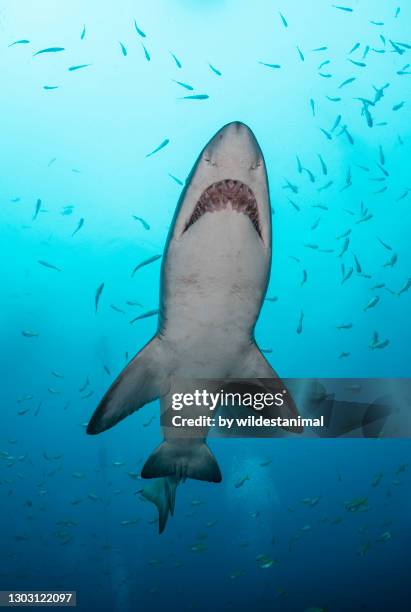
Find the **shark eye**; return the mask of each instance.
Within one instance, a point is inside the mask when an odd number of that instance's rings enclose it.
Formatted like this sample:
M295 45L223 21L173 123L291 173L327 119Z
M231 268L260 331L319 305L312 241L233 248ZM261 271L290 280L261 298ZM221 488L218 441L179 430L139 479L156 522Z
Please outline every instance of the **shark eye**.
M204 161L210 165L214 167L218 165L214 162L212 162L211 157L207 155L206 154L203 158Z
M260 158L259 160L258 160L250 166L250 170L256 170L262 166L262 162Z

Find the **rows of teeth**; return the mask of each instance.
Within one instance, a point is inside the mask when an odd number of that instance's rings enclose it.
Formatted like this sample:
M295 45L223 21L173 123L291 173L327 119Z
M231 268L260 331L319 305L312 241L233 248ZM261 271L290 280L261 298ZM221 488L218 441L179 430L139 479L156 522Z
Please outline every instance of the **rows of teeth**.
M185 228L184 232L192 225L205 213L219 211L225 209L230 203L233 210L247 215L250 219L257 232L261 238L261 230L259 222L257 203L254 195L251 189L245 184L240 181L234 180L223 180L209 186L202 194Z

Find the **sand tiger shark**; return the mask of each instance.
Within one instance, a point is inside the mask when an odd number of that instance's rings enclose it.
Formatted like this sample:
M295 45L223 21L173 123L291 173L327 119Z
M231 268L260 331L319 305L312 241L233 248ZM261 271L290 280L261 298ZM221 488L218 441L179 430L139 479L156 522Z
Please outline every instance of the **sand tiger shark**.
M244 123L232 122L218 131L201 152L187 180L179 201L169 233L162 264L158 329L154 337L132 360L120 374L103 397L88 425L87 434L98 434L110 428L148 403L159 397L162 414L170 407L170 394L174 379L277 379L276 373L260 351L254 339L254 330L268 285L271 263L271 211L266 167L262 152L252 131ZM146 461L141 474L143 478L156 479L153 485L143 490L143 495L158 505L160 533L164 528L169 513L173 513L177 483L188 478L218 483L222 478L220 469L204 438L174 438L165 431L165 439ZM296 406L287 404L288 416L296 416Z

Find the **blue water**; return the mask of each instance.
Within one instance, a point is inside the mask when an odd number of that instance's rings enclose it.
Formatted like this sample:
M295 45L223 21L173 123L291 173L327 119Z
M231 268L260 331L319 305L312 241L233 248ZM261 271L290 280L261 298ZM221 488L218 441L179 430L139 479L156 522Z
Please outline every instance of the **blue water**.
M130 275L137 263L162 252L181 186L171 175L183 182L202 147L223 124L238 119L252 127L266 157L273 209L273 266L268 296L279 300L264 304L255 335L275 369L285 377L410 377L410 291L397 295L410 277L410 119L411 7L408 2L352 1L346 4L353 12L341 10L324 0L311 2L159 0L153 3L87 1L26 3L3 0L0 6L0 113L2 162L0 185L2 414L0 436L1 554L0 589L76 589L79 610L159 610L169 606L183 610L301 610L316 607L335 612L350 610L409 610L410 478L408 469L397 474L398 467L411 461L409 441L211 440L225 480L219 486L189 481L178 490L176 514L160 537L157 532L155 508L135 494L142 486L136 475L160 438L158 406L154 403L100 437L86 437L85 427L101 396L132 355L156 332L155 316L129 325L131 318L158 307L159 261ZM343 502L368 496L365 512L347 512ZM382 350L369 349L374 331L390 343ZM274 563L263 569L257 556L266 554ZM105 282L96 315L95 292ZM374 308L363 310L375 294L381 298ZM295 333L302 310L305 314L302 334ZM168 138L170 142L157 154L145 157ZM205 100L180 99L193 94L208 94ZM239 489L233 485L246 474L251 478ZM375 105L375 90L389 83ZM346 234L351 229L349 246L341 256ZM312 508L301 500L322 497ZM33 55L49 47L65 50ZM337 330L336 325L352 323L350 330ZM369 128L363 104L373 119ZM172 80L193 86L192 92ZM307 170L299 171L296 155ZM60 269L45 267L39 259Z

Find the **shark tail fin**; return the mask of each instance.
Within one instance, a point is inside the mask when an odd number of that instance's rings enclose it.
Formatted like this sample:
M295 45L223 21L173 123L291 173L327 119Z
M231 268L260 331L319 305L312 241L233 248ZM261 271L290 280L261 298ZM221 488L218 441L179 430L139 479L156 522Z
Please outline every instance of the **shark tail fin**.
M143 468L141 474L143 478L156 478L168 476L174 476L183 481L188 478L211 482L221 482L222 479L221 472L216 460L205 442L197 440L193 440L183 444L176 441L165 441L150 455Z
M157 507L159 518L159 533L161 534L164 530L166 526L169 514L173 515L175 506L176 490L179 483L179 479L171 477L173 478L160 478L153 483L144 488L141 492L141 495L147 500L153 503Z

